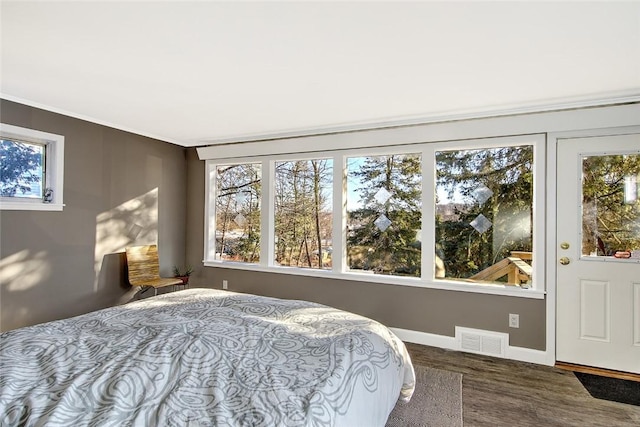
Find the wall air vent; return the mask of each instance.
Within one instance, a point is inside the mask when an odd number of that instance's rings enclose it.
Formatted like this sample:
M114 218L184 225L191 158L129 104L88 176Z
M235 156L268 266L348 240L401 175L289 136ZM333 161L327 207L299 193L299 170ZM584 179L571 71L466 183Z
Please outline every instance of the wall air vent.
M461 327L455 327L455 335L459 350L498 357L505 357L506 348L509 338L509 334Z

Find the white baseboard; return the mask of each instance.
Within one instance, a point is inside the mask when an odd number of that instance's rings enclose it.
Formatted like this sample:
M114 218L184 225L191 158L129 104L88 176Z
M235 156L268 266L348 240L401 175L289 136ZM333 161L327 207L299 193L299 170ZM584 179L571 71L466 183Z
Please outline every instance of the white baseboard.
M403 341L446 349L458 350L458 346L455 337L451 337L404 329L391 327L391 331L395 334Z
M398 328L390 328L401 340L412 343L459 351L465 351L460 348L460 344L456 338L452 337ZM554 358L549 356L546 351L537 350L512 346L507 346L505 353L507 359L544 365L553 366L553 362Z

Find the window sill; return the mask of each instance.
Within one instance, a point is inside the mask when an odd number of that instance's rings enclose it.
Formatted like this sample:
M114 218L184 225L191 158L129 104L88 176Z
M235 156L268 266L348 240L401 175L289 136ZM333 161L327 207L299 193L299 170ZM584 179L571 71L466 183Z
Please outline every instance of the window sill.
M340 280L357 281L404 286L409 286L433 289L505 296L538 299L544 299L546 292L534 288L526 289L514 286L482 284L472 284L450 281L429 281L412 277L390 276L361 273L336 273L330 270L307 269L292 267L271 267L248 263L213 261L206 260L202 262L205 267L224 268L248 271L295 275Z
M65 205L56 203L29 202L0 202L0 210L20 210L25 211L29 210L34 211L62 211Z

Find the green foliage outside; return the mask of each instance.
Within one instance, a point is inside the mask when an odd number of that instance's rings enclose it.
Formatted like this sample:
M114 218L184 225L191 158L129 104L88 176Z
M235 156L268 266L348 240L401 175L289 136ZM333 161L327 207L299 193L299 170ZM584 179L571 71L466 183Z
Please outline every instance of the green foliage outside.
M254 263L260 260L260 221L261 169L259 164L241 164L219 167L217 171L216 225L216 250L222 259Z
M21 142L2 139L0 142L0 195L4 197L13 197L29 193L32 189L31 185L41 181L40 171L42 171L43 163L43 150L39 147Z
M380 274L411 276L419 277L421 269L421 245L417 238L417 233L421 227L421 157L417 155L387 155L389 156L366 157L363 162L353 162L348 172L352 181L357 181L357 192L360 200L359 207L348 212L349 233L347 239L347 261L350 269L360 269ZM392 195L384 204L375 199L375 195L382 187ZM383 232L374 222L384 214L392 223Z
M509 256L511 251L532 251L533 223L532 217L533 185L533 148L529 146L473 150L447 151L436 152L437 186L439 191L446 191L450 200L458 200L453 205L453 212L446 215L436 214L436 254L444 261L447 278L468 278ZM480 233L469 224L482 213L492 224L488 231ZM477 190L485 187L490 190L488 199L484 200ZM436 199L436 204L443 203Z
M436 258L444 263L444 278L467 279L509 257L513 251L533 252L533 146L513 146L483 149L436 151ZM421 243L417 234L421 227L421 156L405 154L348 158L347 264L350 269L382 274L421 277ZM311 268L331 268L332 184L333 166L330 159L319 160L275 162L274 202L275 218L275 256L277 264ZM616 251L640 250L640 201L638 197L640 177L640 155L607 155L586 157L583 161L583 255L612 256ZM223 259L257 263L260 257L260 215L261 175L259 163L218 167L217 175L216 222L216 250ZM2 142L2 192L21 191L14 183L42 159L27 148ZM482 214L491 224L485 231L479 231L470 225ZM376 200L376 193L384 188L391 196L387 201ZM386 229L378 223L384 216L391 222ZM10 148L15 162L6 161ZM17 163L28 165L20 169Z
M275 252L276 262L280 265L313 268L331 268L330 250L332 223L331 203L332 191L332 160L319 159L313 160L291 161L276 163L275 178L275 233L276 243Z
M640 183L640 155L608 155L606 156L591 156L583 158L583 180L582 184L583 192L583 221L582 228L583 232L582 255L612 256L618 251L640 250L640 202L638 191L638 183Z

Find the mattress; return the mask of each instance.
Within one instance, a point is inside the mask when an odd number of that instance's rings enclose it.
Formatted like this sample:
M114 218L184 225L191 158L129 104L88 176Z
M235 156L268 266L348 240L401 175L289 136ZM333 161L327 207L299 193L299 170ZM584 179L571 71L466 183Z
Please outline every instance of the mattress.
M209 289L187 289L71 318L5 332L0 337L0 425L113 426L383 426L397 401L410 399L415 383L414 371L404 344L385 326L368 318L312 302L281 299Z

